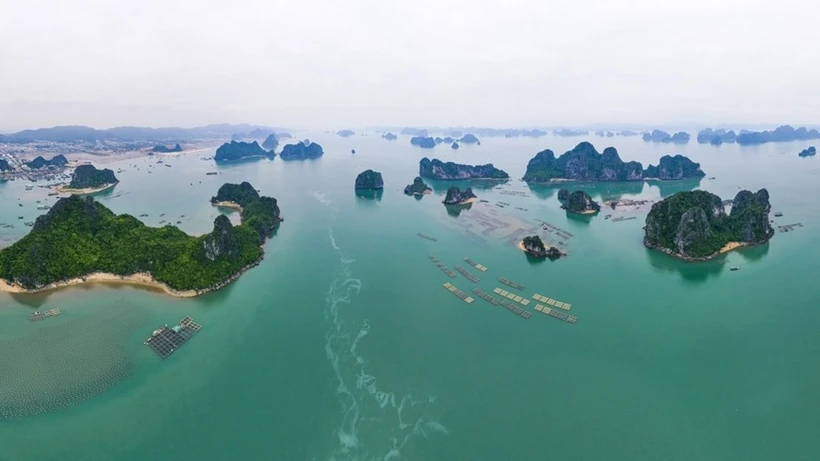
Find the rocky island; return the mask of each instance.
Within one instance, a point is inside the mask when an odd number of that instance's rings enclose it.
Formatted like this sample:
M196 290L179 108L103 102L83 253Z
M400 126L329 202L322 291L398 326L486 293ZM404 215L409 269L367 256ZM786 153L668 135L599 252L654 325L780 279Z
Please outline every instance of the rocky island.
M129 214L117 215L92 198L74 195L57 201L47 214L38 217L30 233L0 253L0 290L14 292L33 292L94 281L120 282L158 287L175 296L196 296L225 286L246 270L258 264L263 256L262 245L280 219L276 200L270 197L225 196L224 198L243 203L242 224L233 226L225 215L215 218L213 232L200 236L189 236L171 224L160 228L150 228Z
M398 136L392 133L392 132L388 132L381 135L381 138L390 141L394 141L398 139Z
M276 148L277 148L279 144L279 140L275 133L270 133L264 140L261 146L264 149L270 152L274 152Z
M457 142L453 142L451 145L451 148L455 150L459 149L460 147L458 143Z
M561 207L569 212L588 215L598 213L600 210L600 205L596 202L592 200L591 196L581 189L570 193L568 189L561 189L558 193L558 200L562 203Z
M424 177L441 180L487 179L491 179L504 180L509 179L509 175L502 170L496 168L491 164L473 166L448 162L442 162L437 159L429 159L425 157L420 161L419 168L419 176Z
M410 144L423 148L434 148L436 145L434 138L430 137L419 136L411 137Z
M650 165L645 172L641 163L633 161L627 162L622 161L615 147L608 147L600 154L590 142L583 142L556 159L555 154L549 149L537 153L528 163L523 180L530 183L541 183L567 181L639 181L647 178L669 180L676 179L699 178L705 176L698 164L681 155L663 157L657 167Z
M231 141L230 143L226 143L219 147L216 151L214 158L215 162L231 162L245 159L263 157L273 158L276 155L271 151L266 151L255 141L250 143L239 141Z
M355 132L351 130L347 129L343 129L336 132L336 135L342 137L350 137L355 135Z
M811 146L806 149L805 149L798 153L798 156L801 157L815 156L816 154L816 148L813 146Z
M379 190L383 189L384 185L381 173L379 172L368 169L358 175L355 181L355 190Z
M472 191L471 188L466 188L463 192L457 187L450 187L447 191L445 199L443 201L444 204L449 205L464 205L469 204L475 202L477 198Z
M673 143L678 144L684 144L688 143L690 139L690 135L685 132L678 132L673 135L671 135L667 132L655 129L650 133L643 133L642 139L647 142Z
M767 189L762 189L755 193L745 190L740 191L735 197L730 213L726 214L721 198L708 192L699 190L677 193L653 205L646 219L644 245L648 247L688 261L702 261L710 259L738 247L765 243L775 234L769 220L770 204Z
M77 166L72 174L70 183L65 187L60 187L56 190L63 193L80 194L90 194L102 191L114 186L119 182L111 169L98 169L91 164Z
M174 147L170 148L165 145L157 145L151 149L151 152L156 153L169 153L182 152L182 147L178 142Z
M820 139L820 132L816 129L807 129L803 127L796 129L789 125L783 125L771 131L753 132L755 131L742 131L737 135L736 142L741 145L753 145L762 144L770 142L781 142L802 141Z
M50 160L47 160L41 156L39 156L34 159L30 161L25 163L28 168L33 169L52 168L61 169L68 165L68 161L65 156L59 154L55 156Z
M463 144L475 144L479 145L481 144L478 138L472 134L468 133L459 139L459 142Z
M528 256L539 259L549 258L551 261L559 258L564 255L561 251L554 247L546 248L539 235L527 236L518 244L519 249L526 252Z
M316 143L306 140L298 143L285 145L280 155L283 160L301 160L319 158L324 154L322 146Z
M703 144L720 145L724 143L733 143L736 141L737 137L736 133L732 130L719 129L715 130L711 128L707 128L698 132L696 139L698 143Z
M210 201L213 206L232 208L240 210L248 204L260 198L259 194L253 186L248 182L242 182L241 184L225 183L219 189L216 196L212 197Z
M412 184L405 186L404 192L406 195L421 196L432 193L432 189L425 183L421 177L416 177Z

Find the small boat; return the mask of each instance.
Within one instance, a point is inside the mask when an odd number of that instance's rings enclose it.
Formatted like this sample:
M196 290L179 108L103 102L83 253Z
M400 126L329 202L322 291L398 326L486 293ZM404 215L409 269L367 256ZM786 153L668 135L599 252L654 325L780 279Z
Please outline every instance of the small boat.
M783 215L783 213L781 212L777 212L773 215L776 217L782 217Z
M740 267L738 266L732 266L730 269L730 271L736 271L740 270Z

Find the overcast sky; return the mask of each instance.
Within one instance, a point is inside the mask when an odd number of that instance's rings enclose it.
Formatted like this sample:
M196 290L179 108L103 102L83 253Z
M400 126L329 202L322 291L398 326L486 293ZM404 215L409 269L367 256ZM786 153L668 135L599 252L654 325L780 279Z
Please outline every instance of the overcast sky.
M188 126L221 122L243 122L291 127L335 129L373 125L470 125L504 127L596 124L756 123L820 124L820 50L817 37L820 3L807 0L692 0L671 2L662 0L508 0L491 2L480 0L322 0L176 0L0 0L0 130L81 123L101 128L121 125Z

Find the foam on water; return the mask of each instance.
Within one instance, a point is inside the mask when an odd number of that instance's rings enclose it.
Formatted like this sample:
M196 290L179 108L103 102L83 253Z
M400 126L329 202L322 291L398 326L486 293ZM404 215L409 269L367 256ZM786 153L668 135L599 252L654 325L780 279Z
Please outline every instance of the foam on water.
M393 391L379 387L377 378L367 367L368 361L359 351L360 344L365 341L372 327L368 321L354 322L349 320L346 311L362 289L362 281L354 276L352 270L355 259L348 257L341 251L331 224L328 228L330 244L339 257L339 266L326 294L325 317L328 323L325 351L336 378L336 390L342 412L342 422L336 433L338 445L328 459L336 461L347 460L389 460L399 458L405 445L415 437L428 438L430 433L447 434L446 428L439 422L424 417L436 399L432 396L417 397L411 394L398 395ZM313 194L316 199L332 209L331 203L319 192ZM331 216L331 222L335 220L335 209Z

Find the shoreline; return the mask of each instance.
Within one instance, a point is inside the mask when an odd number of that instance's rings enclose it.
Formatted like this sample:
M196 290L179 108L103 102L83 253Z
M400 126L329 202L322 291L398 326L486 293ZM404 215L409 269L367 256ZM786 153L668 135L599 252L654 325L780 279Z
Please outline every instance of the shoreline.
M101 186L97 188L73 189L67 187L59 186L55 189L58 193L70 194L77 195L86 195L104 191L113 187L117 185L120 182L115 182Z
M704 262L712 260L729 252L737 249L750 247L765 244L769 242L770 238L764 241L755 243L745 242L729 242L716 252L706 256L700 257L691 257L676 253L669 249L650 245L644 240L644 245L647 249L659 251L667 255L686 262Z
M467 198L466 200L454 203L447 203L443 201L442 203L446 205L465 205L474 203L478 201L478 197Z
M238 210L241 212L244 209L238 203L230 201L220 201L216 202L211 202L211 205L217 207L230 208Z

